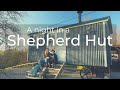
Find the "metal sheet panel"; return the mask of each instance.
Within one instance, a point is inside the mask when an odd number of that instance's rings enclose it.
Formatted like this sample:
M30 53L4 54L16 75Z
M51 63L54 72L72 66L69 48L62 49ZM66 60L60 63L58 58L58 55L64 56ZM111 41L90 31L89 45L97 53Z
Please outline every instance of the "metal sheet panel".
M66 49L65 44L62 46L60 46L56 45L55 47L56 53L58 57L58 62L65 62L66 60ZM57 36L56 39L58 38L62 38L65 39L65 35L66 36L64 32L60 32L55 35Z
M39 47L39 49L36 48L36 46L30 46L29 49L28 55L28 59L30 62L35 61L36 61L40 60L44 58L43 55L44 57L43 53L44 54L45 47Z
M37 61L43 59L44 59L44 53L46 46L45 45L43 46L39 46L38 50L35 43L35 45L33 46L29 46L28 53L28 61L33 62L33 61ZM46 38L45 37L45 36L41 34L36 35L38 34L34 34L35 38L42 37ZM33 37L33 36L32 35L32 37Z
M110 34L107 22L97 22L99 23L90 24L89 26L89 24L77 27L72 28L70 29L70 33L67 34L67 36L72 38L76 37L76 34L74 33L80 34L80 46L75 47L71 45L67 46L67 58L66 62L69 64L81 65L96 66L102 66L106 67L111 64L111 58L110 49L110 45L109 47L107 43L106 44L107 41L106 39L106 43L105 41L106 45L107 46L99 46L98 43L98 37L100 38L100 42L101 44L104 43L104 37L107 38ZM89 42L88 44L90 45L86 46L86 35L89 35L88 39L93 39L94 37L94 35L96 35L95 46L93 46L93 42Z
M100 43L103 43L104 39L103 37L106 37L110 35L112 31L111 26L110 18L109 17L107 18L102 18L100 21L99 18L96 22L95 20L80 24L76 24L72 26L65 26L67 27L71 30L70 31L69 33L65 33L65 31L63 35L63 32L62 34L55 32L55 38L58 38L58 36L62 37L64 36L64 40L67 37L73 38L77 36L77 34L80 34L80 46L73 46L70 41L68 41L68 45L67 47L65 46L60 47L55 45L54 47L50 45L48 47L51 49L55 49L58 56L59 61L65 61L69 64L80 65L97 66L102 66L106 67L110 65L111 65L111 55L110 50L111 52L110 45L109 47L107 43L106 46L102 46L97 45L98 43L98 37L100 37ZM36 49L36 47L29 47L29 52L28 56L30 61L35 61L39 59L37 58L40 58L46 47L46 45L42 47L39 47L39 49ZM93 46L93 42L89 42L89 46L86 46L86 35L89 35L88 39L93 39L93 35L96 35L96 46ZM75 43L77 42L75 41L74 41Z

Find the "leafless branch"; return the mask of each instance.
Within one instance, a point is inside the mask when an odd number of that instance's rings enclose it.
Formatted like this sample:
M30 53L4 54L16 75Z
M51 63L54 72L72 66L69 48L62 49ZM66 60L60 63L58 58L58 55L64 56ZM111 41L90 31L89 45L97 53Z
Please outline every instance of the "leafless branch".
M0 32L1 30L0 34L0 38L1 44L4 43L8 42L6 40L6 39L8 36L9 35L12 33L16 34L20 34L20 29L18 25L14 23L19 22L19 19L23 17L23 15L21 11L0 11Z

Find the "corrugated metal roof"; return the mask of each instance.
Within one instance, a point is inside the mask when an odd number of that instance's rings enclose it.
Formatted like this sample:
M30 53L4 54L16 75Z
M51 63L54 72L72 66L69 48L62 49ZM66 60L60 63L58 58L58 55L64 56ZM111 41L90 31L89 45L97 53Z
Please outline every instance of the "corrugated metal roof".
M108 17L105 17L97 19L87 21L79 23L68 25L60 27L57 28L63 28L74 27L75 26L76 27L80 25L86 25L99 22L108 21L109 23L108 22L110 29L111 34L113 32L112 29L111 21L110 16L106 16ZM28 35L37 34L39 32L36 32L32 33L28 34ZM54 30L56 30L55 28Z

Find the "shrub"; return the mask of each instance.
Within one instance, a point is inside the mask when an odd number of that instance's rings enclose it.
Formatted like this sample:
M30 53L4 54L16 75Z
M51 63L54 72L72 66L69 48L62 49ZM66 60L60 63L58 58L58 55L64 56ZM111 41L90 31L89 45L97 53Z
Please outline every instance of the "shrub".
M11 49L7 49L9 50L1 51L0 52L0 68L3 68L13 66L20 64L28 63L27 62L27 49L21 50Z

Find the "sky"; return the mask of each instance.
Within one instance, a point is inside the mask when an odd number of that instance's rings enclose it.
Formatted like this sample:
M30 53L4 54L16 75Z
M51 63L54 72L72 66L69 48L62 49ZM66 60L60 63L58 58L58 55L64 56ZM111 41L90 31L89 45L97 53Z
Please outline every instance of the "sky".
M21 21L20 23L25 24L53 24L51 25L56 24L62 22L61 24L73 24L78 22L77 11L27 11L27 13ZM82 16L82 21L91 20L104 17L109 16L111 17L112 24L118 25L117 26L117 31L120 31L120 11L87 11L83 11ZM67 22L64 22L65 20ZM90 13L90 14L89 14L86 13ZM86 15L84 14L88 14L87 15ZM91 13L89 12L93 12Z
M77 11L27 11L23 18L23 19L20 20L20 24L26 24L24 25L29 24L50 24L54 25L52 24L57 24L61 22L63 22L65 23L60 23L63 24L71 24L78 23L78 16ZM117 26L117 30L120 34L120 11L83 11L82 16L82 21L92 20L95 19L104 17L109 16L111 17L112 24L116 25ZM25 33L23 34L26 36L27 31L26 33L25 30L27 29L23 30ZM89 13L91 14L86 14ZM66 22L64 22L65 20ZM91 12L93 13L90 13ZM120 39L120 36L119 37Z

